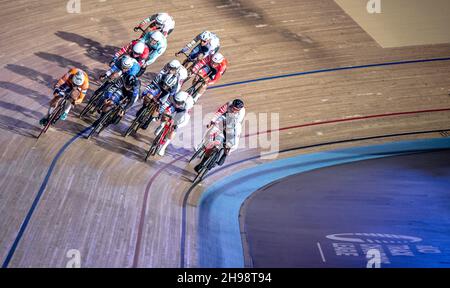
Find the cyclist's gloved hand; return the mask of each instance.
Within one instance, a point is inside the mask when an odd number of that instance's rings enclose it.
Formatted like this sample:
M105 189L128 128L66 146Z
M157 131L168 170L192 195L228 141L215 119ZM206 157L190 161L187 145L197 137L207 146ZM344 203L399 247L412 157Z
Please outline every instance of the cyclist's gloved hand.
M110 67L114 66L117 60L117 57L114 57L109 64Z

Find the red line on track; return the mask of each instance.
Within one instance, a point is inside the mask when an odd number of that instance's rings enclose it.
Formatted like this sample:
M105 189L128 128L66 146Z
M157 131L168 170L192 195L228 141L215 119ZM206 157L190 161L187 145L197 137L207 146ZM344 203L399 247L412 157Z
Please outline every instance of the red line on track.
M345 122L368 119L373 118L380 118L384 117L404 115L415 114L429 113L438 112L450 111L450 108L443 108L441 109L432 109L415 111L399 112L363 116L354 117L350 118L338 119L322 121L309 123L292 126L285 127L277 129L270 130L249 134L243 136L246 137L263 134L274 132L304 127L320 125L334 123Z
M154 181L164 169L181 159L185 157L185 155L181 155L170 162L162 166L151 178L147 184L144 196L142 208L140 218L137 237L136 244L133 261L133 266L131 267L135 268L138 267L138 263L139 259L141 245L143 229L144 228L145 218L147 206L147 202L150 189Z

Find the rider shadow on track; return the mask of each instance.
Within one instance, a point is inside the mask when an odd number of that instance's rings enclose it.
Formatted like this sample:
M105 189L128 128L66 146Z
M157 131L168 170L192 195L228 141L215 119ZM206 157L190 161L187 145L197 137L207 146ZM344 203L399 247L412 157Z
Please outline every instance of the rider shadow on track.
M169 174L175 174L179 176L186 181L191 181L195 178L197 174L194 172L193 167L194 167L196 163L192 164L189 166L187 162L188 160L185 158L189 156L189 155L184 158L180 159L179 162L182 162L186 164L185 168L180 167L173 165L169 165L166 169L168 170ZM181 155L173 153L173 154L172 158L176 158L181 156ZM167 158L170 154L168 150L171 148L169 147L166 153Z
M51 97L50 95L46 95L39 92L22 86L14 83L8 82L0 81L0 88L11 91L11 92L24 96L31 98L42 106L47 107Z
M90 84L94 84L98 86L101 85L96 82L96 76L101 74L103 71L99 69L95 69L91 70L88 67L81 63L64 57L59 55L45 52L38 52L34 54L43 59L48 61L57 63L61 67L68 69L75 67L84 70L89 76ZM86 95L87 95L84 101L86 104L90 94L91 96L96 89L90 86Z
M142 162L145 156L146 151L142 148L114 136L108 136L108 133L111 133L113 131L103 131L100 135L96 135L87 141L95 142L96 145L112 152L116 153L133 160L137 161Z
M15 112L19 112L28 118L35 119L39 119L43 117L45 115L44 114L34 110L15 104L7 102L0 100L0 107L5 108L3 109L9 110Z
M103 45L98 42L75 33L60 31L56 31L55 35L67 41L75 43L86 50L85 55L95 60L106 64L110 62L113 57L116 51L121 48L108 45Z
M56 79L49 75L33 69L28 67L12 64L6 64L5 68L21 76L23 76L36 82L47 87L52 88L53 86L57 81Z
M108 150L122 155L133 160L142 162L146 154L146 150L138 146L130 143L125 140L125 138L122 138L123 132L128 128L128 123L124 123L122 118L122 121L117 125L109 125L100 135L96 134L91 137L88 141L95 142L96 145ZM99 115L96 113L83 119L85 123L88 123L88 125L94 125L95 121L99 119ZM78 115L80 113L74 112Z
M40 130L38 126L36 125L32 125L24 121L18 119L3 115L0 115L0 129L6 130L22 136L33 138L35 138L37 134L38 134Z
M91 69L85 65L80 62L75 61L56 54L44 52L36 52L35 55L47 61L56 63L61 67L68 69L75 67L84 70L90 77L90 83L92 83L96 76L101 74L104 70L96 69Z

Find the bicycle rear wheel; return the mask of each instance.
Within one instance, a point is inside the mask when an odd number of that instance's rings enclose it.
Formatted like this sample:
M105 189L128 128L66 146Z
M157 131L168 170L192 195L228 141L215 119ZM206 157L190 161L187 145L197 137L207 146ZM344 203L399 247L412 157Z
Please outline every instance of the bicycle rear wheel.
M203 145L198 149L197 149L193 155L190 159L188 163L192 162L195 158L197 158L200 154L205 148Z
M154 156L156 153L160 145L161 139L161 138L167 134L165 130L170 129L166 127L164 127L158 134L153 141L151 146L148 151L146 156L145 161L151 156Z
M91 131L87 137L87 139L89 139L96 133L100 134L99 133L103 130L104 123L105 124L109 117L110 113L113 110L111 110L106 113L99 119L94 122L94 127Z
M147 161L150 156L154 156L155 155L159 145L160 135L153 140L152 144L147 153L145 158L145 162Z
M133 121L129 128L127 130L124 136L125 138L133 133L137 133L138 129L145 123L146 119L146 117L151 117L154 111L154 104L149 104L149 106L142 110Z
M92 108L96 107L97 106L97 102L100 97L103 94L101 93L97 93L99 94L94 94L90 99L89 101L82 111L80 112L79 117L80 118L84 117L88 112L91 112Z
M203 167L201 167L200 171L196 176L193 181L195 183L198 179L198 182L202 181L207 173L213 168L215 167L216 162L217 162L220 150L215 149L209 157L207 161L204 163Z

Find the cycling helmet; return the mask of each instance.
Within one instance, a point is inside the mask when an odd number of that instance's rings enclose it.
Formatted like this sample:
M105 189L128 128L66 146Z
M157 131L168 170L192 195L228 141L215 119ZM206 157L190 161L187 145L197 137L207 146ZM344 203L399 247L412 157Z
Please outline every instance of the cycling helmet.
M128 56L124 56L122 59L121 64L122 69L129 69L133 66L134 62L133 64L133 60L132 58Z
M171 74L167 74L163 80L163 88L166 90L170 90L176 85L178 80L176 75Z
M232 103L231 107L233 111L237 111L241 110L244 106L244 102L240 99L236 99L232 101Z
M155 22L156 26L161 27L162 27L167 20L168 19L168 15L165 13L160 13L160 15L159 13L155 19Z
M168 67L169 69L173 69L178 71L180 69L181 65L180 61L179 61L175 59L173 60L168 63Z
M77 70L77 73L73 75L72 80L73 84L77 86L81 86L84 83L85 77L83 72L79 70L78 72Z
M208 31L205 31L201 33L200 36L200 40L202 41L209 42L207 41L211 40L212 36L212 33Z
M151 40L153 40L159 43L160 42L164 39L164 35L159 31L155 31L151 34L150 39Z
M133 53L136 54L140 55L143 54L143 53L145 49L145 45L144 43L139 41L139 42L136 43L133 47Z
M174 98L174 101L176 105L181 106L184 104L190 95L186 92L185 91L181 91L177 93Z
M135 86L137 80L136 76L132 75L127 75L124 80L124 85L126 89L130 89L130 88L134 87L134 84Z
M214 54L212 58L212 62L219 64L223 62L224 58L224 57L221 53L217 53L215 54Z

